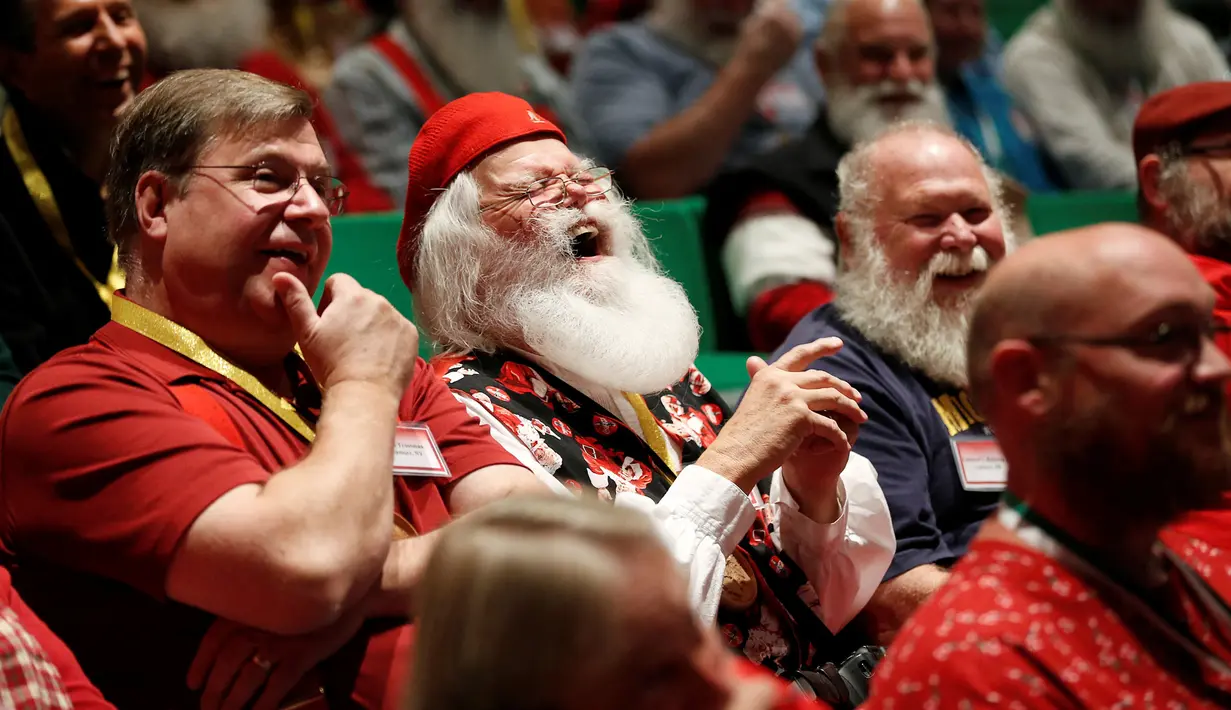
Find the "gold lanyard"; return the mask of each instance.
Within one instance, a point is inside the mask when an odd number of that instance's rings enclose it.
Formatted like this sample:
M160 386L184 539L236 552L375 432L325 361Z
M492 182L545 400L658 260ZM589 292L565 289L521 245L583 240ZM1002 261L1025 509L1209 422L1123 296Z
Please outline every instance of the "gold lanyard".
M113 292L124 287L124 276L118 265L118 252L113 250L111 263L105 283L98 280L83 263L73 247L59 208L48 181L29 150L20 122L14 109L10 106L5 110L2 126L5 142L17 168L21 174L27 190L38 211L59 245L74 261L81 273L86 276L97 291L100 298L109 309L112 305Z
M112 305L112 320L162 345L233 382L256 399L310 443L314 442L315 434L313 428L299 413L294 406L264 386L252 375L215 352L198 336L187 329L159 315L123 298L116 298Z
M672 460L666 439L663 434L661 426L658 420L649 409L642 395L627 392L623 395L635 411L645 441L669 469L672 464ZM673 471L667 470L666 475L670 484L674 481Z

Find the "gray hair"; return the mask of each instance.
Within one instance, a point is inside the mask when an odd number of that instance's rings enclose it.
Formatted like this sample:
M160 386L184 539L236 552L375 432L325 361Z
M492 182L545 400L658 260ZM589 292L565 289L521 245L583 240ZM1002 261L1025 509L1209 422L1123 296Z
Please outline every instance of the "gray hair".
M883 141L896 136L909 133L931 134L949 138L960 143L978 160L990 193L994 212L1000 217L1004 229L1008 229L1011 222L1004 200L1004 190L1003 181L997 172L988 166L975 146L950 128L937 123L924 121L908 121L895 124L869 140L859 143L842 158L837 168L837 175L839 183L839 211L851 222L865 226L871 223L874 210L881 202L874 158L878 148Z
M136 255L136 186L143 174L153 171L167 175L182 189L184 175L204 151L221 139L249 134L255 131L270 130L287 121L312 119L313 107L311 97L301 90L248 73L235 70L201 69L178 72L140 93L123 113L112 139L109 169L106 178L106 211L111 239L119 249L121 262L131 275L138 262Z
M418 629L408 710L543 710L564 706L563 700L593 684L595 674L602 673L607 654L618 653L622 629L611 600L627 579L627 560L647 552L667 554L646 515L594 500L544 495L498 501L446 527L428 563L416 601ZM560 668L573 669L562 676Z

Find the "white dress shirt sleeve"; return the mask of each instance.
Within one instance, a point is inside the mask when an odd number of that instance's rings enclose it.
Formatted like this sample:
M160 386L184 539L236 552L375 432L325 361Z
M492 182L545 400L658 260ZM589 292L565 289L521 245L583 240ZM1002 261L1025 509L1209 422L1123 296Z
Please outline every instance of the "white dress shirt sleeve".
M875 468L864 458L853 453L841 477L842 512L834 522L820 525L804 516L781 480L781 471L774 472L768 513L775 526L772 541L798 564L813 586L822 607L816 612L829 629L837 632L864 606L888 568L895 546L887 504L877 482ZM635 493L619 493L614 504L640 510L653 519L661 540L688 574L690 601L706 624L716 620L727 559L752 524L756 510L751 499L732 482L698 465L686 466L658 503ZM454 392L454 396L491 431L492 437L547 485L562 495L570 491L534 459L528 447L488 410L469 396Z
M836 633L848 623L866 604L880 583L893 558L896 543L887 502L877 480L877 472L869 460L852 452L840 479L841 512L834 522L827 524L817 523L804 515L785 484L780 470L776 471L772 480L768 516L773 525L771 540L799 566L812 585L819 604L811 606L827 628Z

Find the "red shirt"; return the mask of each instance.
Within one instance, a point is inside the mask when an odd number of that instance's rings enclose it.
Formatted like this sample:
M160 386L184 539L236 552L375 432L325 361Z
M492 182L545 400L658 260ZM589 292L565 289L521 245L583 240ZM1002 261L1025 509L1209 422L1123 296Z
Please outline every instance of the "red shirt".
M113 321L100 329L87 345L66 350L32 372L13 392L0 419L0 554L13 563L14 583L28 603L75 652L87 674L112 701L125 708L196 708L197 702L185 686L186 672L212 616L165 598L164 579L176 547L198 515L224 493L240 485L265 482L271 474L295 464L310 448L290 427L232 382ZM517 464L457 402L422 360L400 406L399 418L428 423L455 479L490 464ZM364 634L342 652L337 674L325 673L328 690L349 694L357 674L380 689L362 691L378 707L395 651L406 651L406 627L388 630L369 645ZM219 404L247 444L241 450L202 418L184 411L170 386L196 382ZM433 524L411 506L411 487L440 499L436 479L394 479L397 512L425 533Z
M1197 695L1205 689L1192 686L1158 663L1138 638L1086 582L1043 553L1011 543L976 539L966 556L954 566L950 580L907 622L873 677L868 709L1078 708L1142 707L1202 709L1220 706ZM1186 602L1177 595L1193 636L1226 661L1222 641L1210 638L1209 631Z
M17 710L34 710L38 708L60 708L82 710L115 710L85 676L72 653L25 604L13 589L8 571L0 567L0 706Z
M1216 319L1224 323L1231 323L1231 264L1218 259L1189 253L1189 257L1216 294L1214 313ZM1231 358L1231 333L1220 333L1215 341L1219 348Z

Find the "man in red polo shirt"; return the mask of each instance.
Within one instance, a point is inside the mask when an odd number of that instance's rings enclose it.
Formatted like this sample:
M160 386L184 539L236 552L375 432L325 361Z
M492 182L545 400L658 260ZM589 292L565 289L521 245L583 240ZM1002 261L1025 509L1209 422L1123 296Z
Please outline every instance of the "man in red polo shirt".
M139 95L117 128L108 183L108 221L129 281L108 323L85 345L65 351L32 373L16 388L0 420L0 548L23 598L76 653L88 677L121 709L238 706L259 695L261 708L323 695L330 708L396 706L409 642L408 604L433 536L424 534L456 515L514 491L542 489L457 403L416 355L418 333L386 301L342 275L326 282L319 313L311 300L331 251L330 219L345 198L310 125L312 101L299 90L233 70L180 72Z

